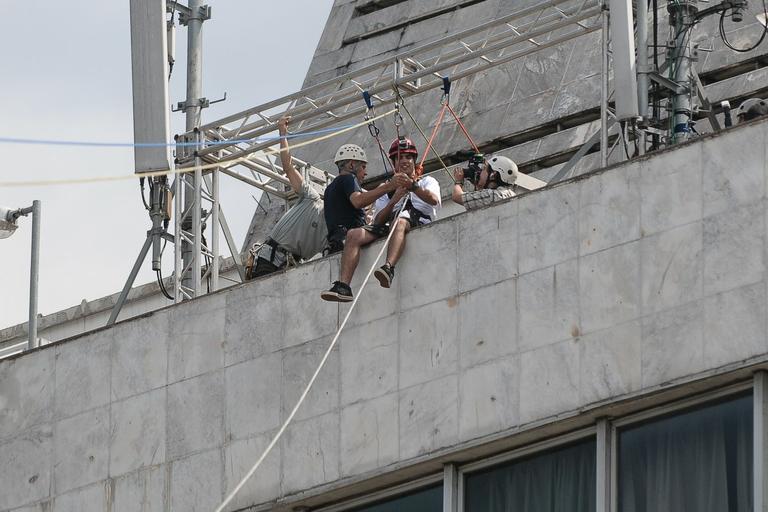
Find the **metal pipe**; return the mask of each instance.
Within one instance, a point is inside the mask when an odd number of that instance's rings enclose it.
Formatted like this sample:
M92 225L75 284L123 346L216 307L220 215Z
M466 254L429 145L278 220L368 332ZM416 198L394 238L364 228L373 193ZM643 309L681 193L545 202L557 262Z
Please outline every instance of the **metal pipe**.
M636 0L637 40L637 61L636 68L637 72L638 94L638 104L640 117L645 121L648 117L648 103L649 81L648 74L649 70L648 61L648 45L647 41L648 35L648 0Z
M601 41L602 45L601 60L601 110L600 155L601 167L606 167L608 158L608 117L607 113L608 105L608 53L609 23L607 6L604 2L602 14L602 34Z
M203 18L201 10L202 6L202 0L190 0L188 6L191 13L187 23L187 77L185 106L186 124L187 133L192 132L200 125L200 121L202 89L202 34ZM200 206L201 171L195 171L193 176L188 176L186 180L192 179L192 190L183 189L184 211L192 211L192 245L187 241L182 241L182 269L191 268L192 275L182 275L182 286L193 290L193 296L198 296L200 292ZM193 165L200 166L200 160L196 155ZM198 146L194 149L199 150L199 133L196 139Z
M41 203L39 200L34 200L32 207L32 230L31 253L30 284L29 325L29 332L28 349L38 348L39 344L37 333L38 290L39 278L39 263L40 229Z
M211 292L219 289L219 272L220 268L219 257L219 237L220 215L219 188L219 172L215 168L212 173L212 194L213 198L211 236L211 247L209 248L212 254Z

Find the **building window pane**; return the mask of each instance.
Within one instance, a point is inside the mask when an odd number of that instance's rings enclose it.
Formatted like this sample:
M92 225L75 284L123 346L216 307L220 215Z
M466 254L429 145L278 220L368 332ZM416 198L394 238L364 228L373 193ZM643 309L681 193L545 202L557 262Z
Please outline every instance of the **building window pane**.
M592 439L587 441L554 450L485 470L469 474L465 478L465 512L591 512L595 510L596 479L595 472L596 442Z
M618 442L619 512L752 512L752 451L753 413L752 396L749 395L624 429L619 432Z
M418 491L374 504L353 509L353 512L442 512L443 502L443 489L442 484L431 488L417 490Z

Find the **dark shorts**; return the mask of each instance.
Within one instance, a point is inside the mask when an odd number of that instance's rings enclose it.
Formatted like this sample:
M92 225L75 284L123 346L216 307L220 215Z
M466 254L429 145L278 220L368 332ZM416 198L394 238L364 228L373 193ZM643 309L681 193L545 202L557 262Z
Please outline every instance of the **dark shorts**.
M264 276L273 273L277 271L283 267L278 267L269 261L263 258L257 258L256 263L252 270L251 279Z
M379 238L386 237L389 233L390 229L389 225L366 225L362 228Z

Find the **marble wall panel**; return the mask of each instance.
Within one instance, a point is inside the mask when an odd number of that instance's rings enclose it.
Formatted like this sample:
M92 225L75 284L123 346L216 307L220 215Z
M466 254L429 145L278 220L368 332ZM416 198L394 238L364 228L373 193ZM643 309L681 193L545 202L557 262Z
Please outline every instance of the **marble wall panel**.
M631 393L641 389L641 325L637 319L626 323L579 338L580 401L584 404L592 403L615 396Z
M167 509L166 505L166 468L162 466L157 466L139 471L114 479L114 494L112 500L112 512L153 512Z
M170 335L170 314L167 309L140 318L118 323L108 331L112 336L111 395L113 400L118 400L164 386L167 382L168 342Z
M248 480L225 510L233 511L242 509L257 503L263 502L266 496L280 496L281 462L281 449L278 443L264 460L254 476ZM235 488L251 469L256 460L261 456L274 435L274 431L267 434L232 442L225 447L225 462L224 467L225 491L228 495Z
M145 467L165 463L166 429L166 392L164 388L133 397L111 405L110 424L109 475L114 476L121 475Z
M295 405L331 343L331 338L323 338L306 344L286 350L283 355L282 386L282 418L287 417ZM331 352L322 371L317 378L304 403L297 413L296 419L299 420L337 410L339 406L340 367L339 349L338 344Z
M519 420L520 356L513 356L494 360L489 363L473 367L462 372L459 381L459 439L466 440L504 430L517 425Z
M172 460L193 452L220 446L224 439L224 406L225 400L223 371L206 374L168 386L168 407L166 449L167 459Z
M339 341L341 381L341 404L345 405L371 399L395 391L398 383L398 357L399 353L397 317L386 318L345 330Z
M517 281L519 317L519 342L521 350L528 350L544 346L554 342L568 339L579 336L581 330L579 314L579 305L580 299L578 273L578 260L574 259L562 263L523 275Z
M173 462L171 467L170 486L170 510L176 511L180 510L193 512L201 512L215 509L223 499L222 485L223 477L223 464L222 453L220 449L215 449L193 455Z
M340 457L339 442L340 422L339 413L335 412L293 424L286 430L282 444L283 464L282 493L287 494L340 478Z
M516 305L516 288L519 283L515 280L510 280L488 287L480 288L459 297L459 366L464 369L514 353L518 348L518 309Z
M227 293L225 320L225 342L224 349L226 365L231 365L279 350L284 345L283 326L283 298L284 280L277 276L273 276L253 281L246 286L238 287Z
M282 381L282 353L273 353L228 368L225 372L226 402L226 416L227 420L226 439L243 439L252 435L269 431L279 426L281 417L281 393L259 393L259 400L254 400L254 390L266 390L272 388L275 384Z
M562 342L525 352L520 355L520 424L542 419L551 415L576 408L579 402L579 346L576 340L567 340Z
M395 279L400 281L400 309L404 311L421 305L455 296L457 292L457 262L456 258L457 242L457 226L452 221L419 228L408 235L413 239L418 231L418 238L421 242L411 244L406 247L402 258L397 267Z
M16 359L0 361L0 439L14 435L29 427L50 421L52 417L55 384L54 371L54 350L45 350L24 356L24 360Z
M94 334L79 339L67 345L65 351L63 346L58 346L55 350L55 392L54 415L58 418L71 416L87 410L107 404L110 399L111 339L100 334ZM0 383L0 390L4 387ZM41 375L51 374L47 372Z
M665 383L677 377L694 373L703 369L703 306L700 300L644 318L642 324L642 386L647 387Z
M360 402L345 407L341 413L341 476L350 476L385 466L398 460L399 448L398 415L398 396L395 392L370 400Z
M0 442L0 460L4 461L0 466L0 484L2 488L0 495L0 510L11 509L51 496L53 477L53 455L54 449L52 428L50 423L24 429L17 437Z
M702 222L694 222L655 235L643 238L640 243L641 258L642 304L643 314L649 314L675 307L689 301L703 297L703 279Z
M706 218L703 222L704 284L705 296L760 281L764 278L765 204L761 201L747 206L731 209L726 212Z
M173 335L169 339L168 366L168 381L174 382L206 373L223 367L224 359L226 293L213 294L208 301L192 301L183 303L171 312L171 325L173 325Z
M108 505L107 494L107 490L105 483L101 482L90 486L82 488L57 496L53 502L52 512L100 512L107 509Z
M109 405L66 419L61 420L54 425L54 488L56 494L61 494L75 488L84 486L108 478L110 424Z
M458 332L458 299L452 298L445 301L437 302L401 313L398 328L399 335L400 361L399 386L403 388L438 378L457 371L458 348L456 343Z
M400 459L405 459L433 451L438 448L451 445L456 442L458 435L458 376L454 374L440 379L434 380L400 391L399 402Z

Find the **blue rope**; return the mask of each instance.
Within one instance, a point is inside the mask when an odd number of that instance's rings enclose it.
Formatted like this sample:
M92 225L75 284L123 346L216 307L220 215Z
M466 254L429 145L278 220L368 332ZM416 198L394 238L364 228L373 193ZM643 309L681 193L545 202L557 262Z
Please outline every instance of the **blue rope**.
M29 139L5 137L0 137L0 144L15 144L38 145L65 146L100 147L139 147L143 148L160 147L175 147L198 146L197 142L144 143L97 142L89 141L43 140L41 139ZM251 139L242 139L222 141L206 141L205 146L229 145L243 143L279 141L281 137L267 137ZM355 125L345 125L336 127L287 135L289 139L305 137L344 129Z

